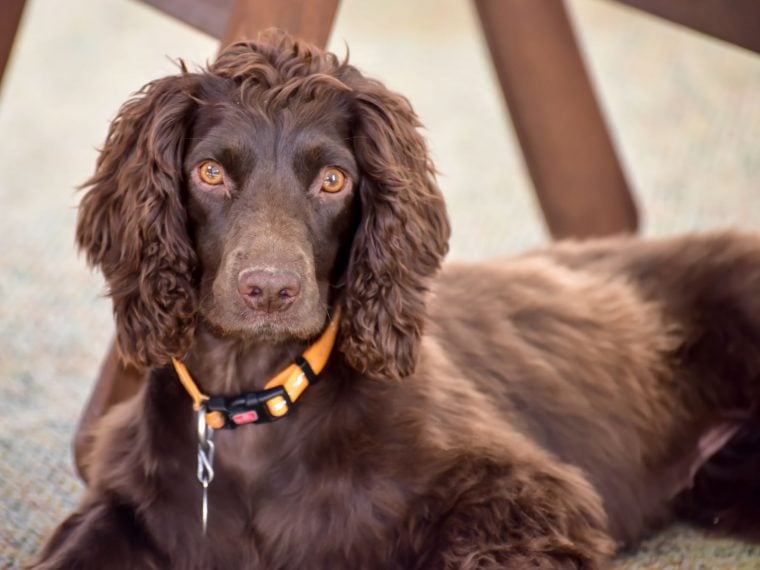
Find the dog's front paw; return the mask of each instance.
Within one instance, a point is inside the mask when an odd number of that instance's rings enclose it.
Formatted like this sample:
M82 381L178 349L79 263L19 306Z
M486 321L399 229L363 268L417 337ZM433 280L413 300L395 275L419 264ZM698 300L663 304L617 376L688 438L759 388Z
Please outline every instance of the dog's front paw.
M426 561L423 567L427 569L464 570L588 570L601 568L590 560L596 557L594 553L567 556L542 553L532 553L528 552L518 553L511 549L502 550L497 547L492 549L452 552L442 553L431 560Z
M605 567L603 560L605 556L597 549L572 545L564 541L556 542L540 538L535 541L535 545L525 544L516 545L507 543L493 544L461 543L457 545L450 545L430 556L416 567L422 570L490 570L600 570Z
M417 515L409 519L400 543L406 560L413 563L401 566L429 570L533 570L600 570L607 567L615 546L606 531L606 521L600 499L574 469L557 469L531 463L504 465L480 458L462 458L440 481L434 493L415 509Z

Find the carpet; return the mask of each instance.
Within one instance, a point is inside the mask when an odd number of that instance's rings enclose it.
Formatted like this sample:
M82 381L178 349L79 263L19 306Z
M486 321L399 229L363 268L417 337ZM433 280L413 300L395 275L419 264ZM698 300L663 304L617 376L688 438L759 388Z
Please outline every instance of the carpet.
M172 56L201 64L213 54L217 43L132 0L68 0L64 6L53 0L30 0L0 96L0 152L4 167L0 176L0 426L0 568L19 568L39 547L46 534L75 506L83 490L73 471L70 450L72 431L114 330L101 278L88 270L72 244L79 184L89 175L109 120L127 96L145 82L175 70ZM658 235L728 226L758 229L760 222L760 58L609 3L596 0L573 0L569 4L643 217L643 234ZM471 7L460 0L379 1L343 2L331 45L339 53L347 42L356 65L409 97L425 124L454 226L451 257L470 259L517 252L548 241ZM655 536L635 552L619 557L618 569L719 570L760 568L758 546L708 537L692 528L672 527Z

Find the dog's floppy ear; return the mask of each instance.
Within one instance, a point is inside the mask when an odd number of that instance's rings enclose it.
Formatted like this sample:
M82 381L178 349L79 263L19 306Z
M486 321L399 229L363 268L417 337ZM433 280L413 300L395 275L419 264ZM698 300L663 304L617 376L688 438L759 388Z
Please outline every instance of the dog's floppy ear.
M341 348L350 364L358 370L374 377L397 379L409 375L414 369L425 316L425 298L429 279L437 270L448 248L450 229L443 198L436 184L434 170L424 140L418 131L419 121L406 99L389 91L378 82L364 78L355 72L345 81L353 89L357 112L353 141L354 151L361 171L360 192L362 218L353 243L348 267L344 311L341 325L342 339Z
M187 232L185 212L181 197L183 148L189 115L194 107L192 92L199 76L186 73L164 78L148 84L122 107L111 125L94 174L83 187L88 189L80 204L76 235L79 248L85 252L90 263L101 268L107 281L116 319L118 344L125 359L139 366L155 366L167 363L171 356L184 354L193 335L196 301L192 280L196 265L196 257Z

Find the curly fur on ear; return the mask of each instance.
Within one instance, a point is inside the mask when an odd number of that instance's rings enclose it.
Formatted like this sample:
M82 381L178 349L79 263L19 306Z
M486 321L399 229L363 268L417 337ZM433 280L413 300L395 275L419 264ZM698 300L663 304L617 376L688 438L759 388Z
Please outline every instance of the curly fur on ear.
M196 256L187 232L186 217L180 194L182 179L181 165L187 117L193 106L192 91L197 77L184 71L181 75L161 79L148 84L133 98L123 105L110 127L106 142L97 162L95 174L82 186L89 189L80 204L76 236L79 247L86 253L89 263L102 269L107 281L117 323L117 339L123 358L139 366L163 365L174 355L182 355L188 348L194 329L196 294L192 282L196 264Z
M362 173L360 192L362 219L352 247L346 283L345 308L342 325L342 350L353 367L373 377L397 379L409 375L414 369L419 341L422 334L428 280L437 270L448 249L450 228L443 198L435 181L435 173L424 139L416 129L421 125L407 100L389 91L379 82L361 77L358 73L345 81L352 88L357 106L357 123L353 141L355 154Z

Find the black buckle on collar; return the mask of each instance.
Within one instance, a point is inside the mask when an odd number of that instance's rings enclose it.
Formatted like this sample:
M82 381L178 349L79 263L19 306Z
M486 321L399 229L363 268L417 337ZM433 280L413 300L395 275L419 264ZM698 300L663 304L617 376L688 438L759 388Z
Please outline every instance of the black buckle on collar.
M283 386L277 386L267 389L248 393L232 398L227 398L220 396L209 398L205 404L209 412L215 411L222 413L226 421L222 429L234 429L241 425L268 423L290 415L294 409L294 405ZM276 397L281 397L286 401L287 409L285 414L278 416L271 415L266 403Z

